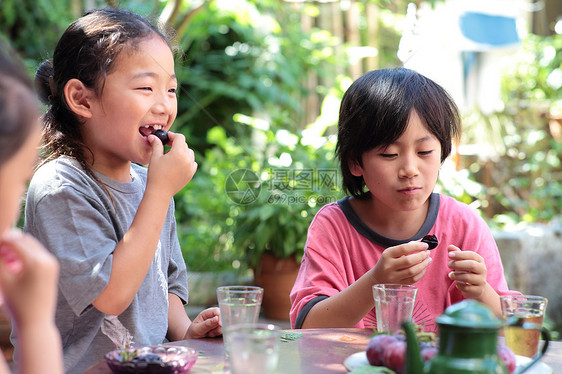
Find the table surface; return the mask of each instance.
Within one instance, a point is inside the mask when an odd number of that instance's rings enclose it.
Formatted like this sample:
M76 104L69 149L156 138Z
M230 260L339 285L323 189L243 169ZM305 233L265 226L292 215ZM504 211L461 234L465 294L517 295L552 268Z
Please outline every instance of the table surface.
M294 340L281 342L279 364L277 374L293 374L304 373L308 374L323 373L348 373L343 363L345 359L356 352L364 351L369 340L373 333L373 329L326 328L328 329L283 330L283 333L302 333L302 336ZM206 338L180 341L167 344L191 347L199 351L200 355L195 365L191 370L190 374L215 373L230 373L224 359L224 348L222 338ZM554 373L562 373L562 341L551 342L548 352L541 360L552 368ZM88 369L84 374L112 374L106 363L102 361Z

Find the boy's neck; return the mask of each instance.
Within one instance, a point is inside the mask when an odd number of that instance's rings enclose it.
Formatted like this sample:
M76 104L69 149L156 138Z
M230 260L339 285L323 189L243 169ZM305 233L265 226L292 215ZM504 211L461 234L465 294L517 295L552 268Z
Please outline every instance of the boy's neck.
M366 200L351 199L350 202L353 209L360 219L371 229L382 236L398 240L408 239L415 235L426 220L429 207L429 198L422 208L415 211L389 211L388 207L379 205L373 198Z

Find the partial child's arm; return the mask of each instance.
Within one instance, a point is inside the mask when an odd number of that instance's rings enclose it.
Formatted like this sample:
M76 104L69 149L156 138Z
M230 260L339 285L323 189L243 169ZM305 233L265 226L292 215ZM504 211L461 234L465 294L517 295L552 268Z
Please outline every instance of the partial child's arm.
M4 301L11 315L18 333L18 373L23 374L51 373L55 374L64 373L61 340L59 332L55 324L55 312L58 287L57 285L59 268L56 260L39 242L29 235L24 235L15 230L1 237L0 248L0 283Z
M470 299L474 299L485 304L493 310L496 314L501 315L501 311L500 298L498 294L487 281L487 268L484 259L477 253L469 250L461 251L457 246L449 245L448 247L449 263L449 267L452 271L448 274L451 280L457 281L456 286L462 293L465 298Z
M152 154L148 172L147 187L136 214L130 227L116 247L113 254L113 263L109 283L92 304L98 309L105 314L119 315L128 307L139 289L145 277L152 262L171 199L180 190L191 180L197 168L193 151L188 147L182 134L168 132L172 148L164 155L162 142L154 135L149 135L149 140L152 146Z
M310 310L303 324L302 328L349 327L354 327L374 306L374 302L372 290L372 285L380 283L389 283L412 284L422 278L431 260L428 249L428 244L416 241L388 248L383 253L376 265L351 285L337 294L318 303Z

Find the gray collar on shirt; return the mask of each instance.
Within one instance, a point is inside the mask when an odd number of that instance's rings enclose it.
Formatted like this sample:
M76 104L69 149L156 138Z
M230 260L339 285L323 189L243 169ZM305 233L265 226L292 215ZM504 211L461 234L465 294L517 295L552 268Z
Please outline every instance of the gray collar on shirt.
M357 231L359 233L372 242L385 248L409 242L409 241L418 240L422 238L429 233L431 229L434 225L437 219L440 202L440 195L437 193L431 193L429 200L430 202L427 217L417 233L410 238L403 240L398 240L386 237L379 234L367 226L359 217L353 209L350 203L351 196L347 196L341 199L337 202L348 220Z

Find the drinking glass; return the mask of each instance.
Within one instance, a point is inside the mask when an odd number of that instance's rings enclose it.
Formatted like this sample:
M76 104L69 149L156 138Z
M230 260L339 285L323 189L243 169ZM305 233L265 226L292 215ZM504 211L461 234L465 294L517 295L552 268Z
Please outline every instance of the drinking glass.
M229 354L228 327L237 324L241 324L256 323L259 316L263 294L263 288L255 286L247 286L236 285L232 286L222 286L217 288L217 295L221 316L223 331L223 338L225 345L225 354L227 358Z
M393 334L400 330L402 322L411 320L417 291L417 287L412 285L392 284L378 284L373 286L373 293L375 304L376 319L377 331Z
M507 295L500 297L502 313L504 319L514 316L522 319L522 323L532 323L537 325L538 329L528 329L518 326L504 326L505 343L516 355L520 355L528 357L532 357L536 354L538 350L541 331L544 315L548 301L545 297L532 295Z
M281 335L281 331L278 326L271 324L261 324L235 324L226 328L230 346L229 361L231 372L234 374L272 374L276 372L279 356L279 344Z

